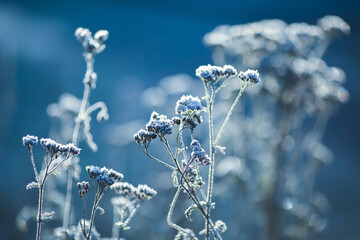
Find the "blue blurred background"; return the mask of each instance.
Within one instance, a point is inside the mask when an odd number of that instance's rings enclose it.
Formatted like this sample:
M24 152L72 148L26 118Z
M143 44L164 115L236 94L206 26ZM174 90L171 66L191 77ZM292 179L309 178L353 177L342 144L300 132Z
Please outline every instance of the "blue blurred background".
M160 79L169 75L185 73L193 76L196 68L200 65L211 63L211 52L202 43L202 36L221 24L241 24L266 19L278 18L288 22L305 22L311 24L324 15L338 15L351 26L351 35L335 41L323 57L328 65L341 67L348 77L345 86L350 92L350 101L331 118L323 141L334 153L334 162L319 173L315 188L327 196L331 207L328 216L330 226L327 230L326 239L360 239L360 189L359 185L360 155L360 87L359 81L360 73L360 1L339 1L332 0L274 1L255 0L251 1L139 1L126 1L0 1L0 165L2 172L0 176L0 239L31 239L32 235L21 233L15 228L15 217L25 203L36 204L37 196L35 192L25 192L25 185L34 178L27 151L21 144L21 137L29 133L46 138L49 134L50 120L45 111L50 103L57 102L60 95L66 91L81 98L83 88L82 79L85 69L81 47L73 36L75 29L80 26L88 28L94 32L99 29L107 29L110 33L106 50L96 57L95 70L98 74L98 84L91 97L92 102L100 100L106 102L109 108L110 120L104 125L92 123L92 132L100 150L94 154L83 144L82 162L84 166L88 164L97 164L120 169L131 183L148 182L151 177L146 171L155 165L136 151L136 143L121 147L109 144L117 139L108 140L107 126L117 125L135 120L148 118L151 109L141 106L140 95L148 87L157 85ZM124 151L132 147L135 151Z

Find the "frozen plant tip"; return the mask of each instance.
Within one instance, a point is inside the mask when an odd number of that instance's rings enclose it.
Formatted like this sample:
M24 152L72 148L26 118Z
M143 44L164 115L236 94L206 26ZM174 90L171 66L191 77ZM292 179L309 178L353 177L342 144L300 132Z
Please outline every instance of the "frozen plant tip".
M205 65L201 66L196 69L196 74L200 79L206 83L210 83L211 85L215 85L220 79L226 77L226 78L230 78L236 75L236 70L230 65L225 65L223 68L218 66L213 66L209 64L210 65Z
M124 195L125 197L129 197L129 198L133 197L136 190L136 189L132 184L125 182L119 182L114 184L109 188L115 191L115 193Z
M337 16L326 16L320 19L319 19L317 23L324 32L330 35L332 35L349 34L350 32L350 27L344 20Z
M24 146L29 147L27 148L34 147L38 142L38 137L30 135L27 135L22 138L23 144Z
M110 186L116 182L116 181L120 181L123 177L124 176L120 173L119 173L112 169L109 170L105 167L101 168L97 166L88 166L87 165L86 170L91 178L97 182L100 188L104 188Z
M257 70L253 70L249 69L247 71L243 72L241 71L239 74L239 78L242 83L251 84L255 84L261 81L260 80L259 74Z
M89 182L83 181L82 182L78 182L77 185L77 186L79 189L80 198L84 198L86 194L87 194L90 189L90 187Z
M183 115L182 119L181 119L177 117L173 117L172 120L174 124L178 125L181 123L183 128L188 128L192 130L192 131L196 128L198 124L202 122L202 117L201 119L200 113L203 109L203 107L199 98L198 97L194 97L191 95L183 95L177 102L175 108L175 114Z
M49 152L51 155L62 154L67 153L65 154L73 155L77 155L80 153L81 149L73 145L75 144L70 143L65 145L61 144L60 144L49 138L42 138L41 140L40 138L40 143L48 154Z
M155 134L157 133L152 132L142 129L135 134L134 135L134 139L141 147L141 145L145 145L151 142L151 140L155 139L157 135Z
M169 119L168 119L166 115L159 115L157 112L153 112L151 115L150 120L146 125L147 130L155 133L161 137L161 138L167 135L168 135L172 134L173 122Z
M75 36L82 44L85 52L90 53L94 55L102 52L105 48L105 44L102 43L107 40L109 35L108 31L104 30L99 30L99 31L95 33L94 37L93 37L91 32L89 29L80 27L78 28L77 28L75 32Z
M192 113L199 111L203 109L203 107L199 98L198 97L194 97L191 95L183 95L177 102L176 104L175 111L176 114L185 115L192 115Z
M209 157L205 152L205 151L201 146L199 142L199 141L194 139L191 143L190 145L191 147L191 156L190 156L192 161L196 161L198 165L207 165L211 164L211 161Z
M134 193L135 196L140 200L149 200L154 196L157 194L156 190L155 190L151 188L145 184L139 184Z

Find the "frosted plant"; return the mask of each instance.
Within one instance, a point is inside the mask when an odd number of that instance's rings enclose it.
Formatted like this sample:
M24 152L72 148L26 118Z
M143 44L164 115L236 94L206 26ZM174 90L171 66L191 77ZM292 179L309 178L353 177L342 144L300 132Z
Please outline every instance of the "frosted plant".
M30 183L26 186L26 190L27 189L39 188L38 208L37 213L37 226L36 239L39 240L41 235L41 224L45 221L51 220L55 213L54 211L50 212L43 212L43 200L45 184L48 177L53 174L57 174L57 171L62 164L71 157L79 154L81 149L77 148L72 143L66 145L60 144L49 138L44 138L40 139L40 143L45 151L45 155L44 159L45 163L45 168L38 172L35 162L33 151L33 149L38 142L38 137L29 135L22 137L23 145L27 147L29 151L31 161L35 176L35 181Z
M247 97L246 106L242 105L239 111L246 111L247 115L238 115L238 123L229 123L237 126L238 131L227 132L223 141L231 143L234 138L239 139L232 149L238 149L230 154L236 156L250 174L245 178L248 190L242 195L259 202L259 206L249 206L266 220L262 222L251 220L259 225L253 229L263 229L264 235L244 235L245 238L288 239L307 239L317 237L326 228L326 220L322 216L327 204L324 196L314 191L313 184L318 168L331 160L331 152L321 142L327 121L336 108L347 100L349 94L342 86L345 79L344 71L336 67L329 67L322 58L327 47L338 35L350 33L350 26L340 18L335 16L326 16L318 21L317 25L302 23L287 24L280 20L265 20L247 24L230 26L226 25L218 27L204 36L204 43L213 49L213 59L216 64L232 64L242 68L255 68L262 72L263 85ZM256 214L249 215L244 214L239 220L244 228ZM235 174L231 169L223 170L218 176L224 179L225 174ZM223 98L223 104L229 101L233 93L229 90L226 94L229 99ZM238 177L243 173L237 172ZM229 164L234 161L229 159Z
M130 229L129 224L136 212L144 201L148 201L158 193L155 190L146 185L139 185L135 188L133 185L126 182L119 182L109 187L116 192L120 196L112 198L112 202L114 209L114 221L113 225L112 238L116 239L120 239L122 231Z
M223 199L217 202L217 209L221 209L228 226L239 226L227 228L227 237L237 239L277 239L281 237L288 239L313 239L322 235L328 223L324 215L328 205L325 195L314 190L314 180L319 169L332 160L331 151L321 143L328 119L337 108L347 101L348 93L344 88L345 74L340 68L328 66L322 58L323 52L337 36L350 33L350 26L340 18L335 16L328 16L319 20L316 26L303 23L287 24L280 20L265 20L253 23L233 26L223 25L204 36L204 43L212 48L214 64L221 65L229 63L239 68L259 69L263 81L259 87L249 88L245 97L237 106L232 117L228 122L228 127L222 131L220 144L227 146L226 156L221 159L215 171L216 180L215 188L222 190L214 192L214 196ZM159 86L151 87L159 92L166 92L160 103L149 100L157 96L150 94L150 89L145 90L142 96L144 105L167 114L172 111L172 107L165 103L176 101L184 94L201 95L199 82L184 74L173 75L160 80ZM240 89L236 82L229 81L215 103L214 120L215 129L221 128L222 115L227 113ZM187 174L193 178L196 170L191 163ZM195 130L203 135L205 129L200 124ZM214 79L217 74L205 74L204 79ZM226 150L217 145L216 151ZM230 214L224 209L233 209ZM275 187L275 181L282 183Z
M87 66L85 75L83 80L84 86L84 91L79 110L76 120L72 136L72 142L77 145L82 134L89 146L93 151L97 151L97 145L94 143L93 138L90 132L90 125L91 119L90 115L95 111L99 110L97 117L97 121L106 121L109 117L107 108L104 102L98 102L92 105L89 104L91 90L96 87L97 75L94 71L94 56L102 52L106 48L104 43L108 38L108 31L104 30L100 30L93 35L88 29L79 27L75 32L75 36L82 45L84 51L83 55ZM70 165L68 168L68 174L66 198L63 221L63 228L66 229L69 227L70 219L70 214L72 203L72 192L74 177L76 173L75 170L77 168L77 162L73 161L74 166Z
M50 104L47 109L47 113L51 117L55 124L50 131L50 133L54 139L58 139L65 142L71 141L73 144L78 145L81 139L84 139L88 145L93 151L97 151L97 147L90 132L91 126L91 115L97 111L96 119L100 122L107 121L109 117L107 107L105 103L100 101L90 105L90 99L91 91L96 88L97 75L94 71L94 59L95 55L100 53L106 48L104 43L108 38L108 31L104 30L100 30L93 35L88 29L79 27L75 32L75 37L83 45L83 54L86 64L86 71L83 79L84 89L82 100L68 93L61 95L58 103ZM67 179L65 184L67 184L65 197L65 205L62 201L54 202L54 200L63 198L63 193L59 191L64 181L60 175L58 179L54 179L49 186L49 196L45 195L45 200L55 204L61 210L63 210L63 232L67 229L71 223L71 216L73 196L74 179L78 179L80 174L80 166L79 164L80 158L76 157L72 157L62 166L67 172ZM52 197L55 193L59 198Z
M88 172L89 176L92 180L95 192L94 200L91 212L90 220L87 225L85 221L86 217L86 195L89 191L90 187L89 183L84 181L82 182L78 182L76 186L80 189L79 192L80 198L83 198L84 214L83 221L80 221L80 225L83 236L88 240L92 239L91 237L96 211L100 211L100 215L104 213L104 209L99 206L99 203L104 194L105 194L106 190L116 182L120 181L123 177L123 175L117 172L112 169L108 170L106 167L101 168L96 166L87 166L86 171Z
M215 222L211 219L211 210L215 205L212 199L214 179L215 153L216 149L223 151L225 148L217 145L226 126L243 92L247 87L260 81L258 72L253 70L242 72L238 75L238 82L240 89L221 126L220 130L214 136L213 118L215 97L228 83L230 79L237 75L237 71L230 64L223 67L208 65L204 65L199 67L196 71L196 75L202 82L204 89L206 107L203 106L199 98L188 95L184 95L176 102L175 113L177 115L170 119L166 115L162 115L156 112L152 113L149 121L146 125L144 129L139 130L134 136L135 141L139 144L141 151L145 153L148 157L162 164L172 171L173 184L177 190L171 203L167 218L168 225L177 230L178 232L174 239L197 239L195 232L191 229L181 227L172 221L172 216L180 194L184 191L193 203L185 212L185 217L192 222L191 215L197 209L202 215L205 222L205 228L199 233L206 235L206 239L210 239L210 234L216 239L222 239L221 234L226 231L226 226L223 222L219 220ZM202 121L201 113L206 111L208 116L209 155L195 137L196 128ZM157 137L169 153L172 165L152 155L149 151L151 142L155 141ZM207 190L205 190L205 184L199 170L199 167L208 168ZM187 129L190 131L189 147L188 148L182 133ZM175 131L175 150L170 145L169 138Z
M90 189L90 183L83 181L77 183L80 197L83 201L84 207L83 218L77 226L70 226L70 213L73 206L72 200L73 182L75 178L79 178L80 168L78 155L81 151L74 144L78 144L82 136L93 151L97 151L97 147L93 140L90 130L91 114L96 111L99 111L96 117L98 121L102 122L108 120L107 106L102 102L98 102L92 105L89 102L90 93L96 86L97 75L93 70L94 56L105 49L104 41L108 38L108 32L102 29L93 35L88 29L78 28L75 33L76 38L82 43L84 50L84 56L87 66L87 70L83 81L84 85L84 94L81 100L69 94L63 94L60 98L58 103L49 105L47 112L53 118L59 120L59 129L54 128L51 132L57 138L73 142L65 145L60 144L49 138L41 139L40 143L46 151L44 169L38 174L33 155L33 147L39 142L37 137L28 135L23 138L23 144L29 149L31 162L33 166L36 181L27 185L26 189L39 188L39 201L37 213L37 228L36 239L40 239L41 225L44 221L50 220L54 215L55 211L47 212L43 212L43 204L45 180L47 180L49 175L58 173L61 170L68 170L67 190L63 216L63 226L55 229L54 232L55 237L59 239L100 239L101 237L94 227L94 222L96 211L104 212L99 203L104 194L109 187L123 178L123 175L111 169L89 166L85 168L93 182L95 193L94 202L91 210L90 221L86 220L86 197ZM119 229L127 229L130 220L142 202L150 200L157 192L146 185L139 185L132 194L139 201L124 222L118 222ZM31 213L28 207L25 207L17 219L18 226L25 227L26 221L31 218ZM60 178L56 179L54 175L54 179L48 191L49 191L52 199L56 198L62 194L58 191ZM47 234L46 238L54 237ZM57 205L64 205L62 202Z

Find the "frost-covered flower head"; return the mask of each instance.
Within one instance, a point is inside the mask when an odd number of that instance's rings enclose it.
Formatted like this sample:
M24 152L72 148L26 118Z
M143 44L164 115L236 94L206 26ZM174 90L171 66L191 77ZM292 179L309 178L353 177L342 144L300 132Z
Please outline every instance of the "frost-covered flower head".
M135 134L134 135L134 140L140 145L146 144L151 142L151 140L155 139L157 135L153 132L148 131L143 129L141 129Z
M172 119L173 123L178 125L178 124L182 123L183 127L186 128L190 128L191 130L195 129L198 124L202 122L201 116L200 115L200 111L203 110L203 105L202 107L201 101L198 97L194 97L191 95L184 95L177 101L175 109L175 114L183 115L182 119L176 117Z
M259 74L257 70L253 70L249 69L245 72L241 71L238 76L241 82L244 83L251 84L255 84L261 81L260 80Z
M95 33L94 37L93 37L91 32L89 29L80 27L76 29L75 34L74 34L78 41L80 41L83 46L85 53L96 54L100 53L105 49L106 45L102 43L107 40L109 34L107 30L99 30L99 31Z
M80 198L84 198L87 193L90 189L90 187L89 182L85 181L81 181L83 182L79 182L78 181L77 186L79 189Z
M116 182L121 180L123 177L123 175L112 169L110 169L110 170L105 167L101 168L97 166L88 166L87 165L86 170L91 178L98 183L99 187L107 187L112 185Z
M109 188L115 191L114 192L118 194L122 194L126 197L130 197L129 198L133 197L136 190L136 188L131 184L127 182L119 182L115 183Z
M193 112L199 111L203 109L203 107L199 98L198 97L194 97L191 95L184 95L177 101L175 109L175 114L186 115L192 115Z
M195 166L191 164L187 165L187 164L186 160L182 160L182 164L184 169L184 176L188 181L192 182L192 183L196 181L199 175L197 170Z
M236 69L232 66L230 65L226 65L223 67L224 71L224 75L228 78L235 76L237 73Z
M46 152L52 155L58 154L62 154L77 155L80 153L81 149L75 146L74 144L70 143L65 145L61 144L60 144L49 138L41 138L40 140L40 144L42 145Z
M181 121L181 119L180 118L175 116L176 117L174 117L170 120L172 121L174 125L180 125Z
M190 158L198 163L198 165L207 165L211 164L211 161L209 157L205 152L205 151L201 146L198 140L194 139L191 143L190 145L191 149L191 153Z
M146 125L147 130L151 132L153 132L163 137L166 135L170 135L172 132L173 122L169 119L168 119L166 115L160 115L156 112L154 111L151 115L149 122Z
M182 121L182 123L184 127L184 128L188 128L192 130L194 130L197 126L198 124L202 122L202 119L200 115L198 114L194 114L190 117L191 116L184 116L181 121Z
M218 81L219 80L224 77L229 78L235 76L237 72L236 71L233 67L229 65L225 65L223 68L218 66L213 66L209 64L210 65L203 65L197 68L196 70L196 74L200 79L206 83L210 83L211 85L215 85Z
M145 184L139 184L134 193L136 197L140 200L149 200L158 193L157 192L157 191L150 187Z
M38 138L37 136L27 135L22 138L23 144L25 146L29 148L31 148L35 146L38 142Z

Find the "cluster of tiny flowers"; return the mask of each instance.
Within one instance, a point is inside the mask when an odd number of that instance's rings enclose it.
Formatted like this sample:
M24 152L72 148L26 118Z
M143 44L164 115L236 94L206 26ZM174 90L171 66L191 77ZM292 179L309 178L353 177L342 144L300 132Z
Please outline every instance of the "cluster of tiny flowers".
M140 129L135 135L134 133L134 138L137 143L141 145L143 144L147 144L147 143L151 142L151 140L155 139L157 135L153 132L148 131L143 129Z
M191 143L190 145L191 149L191 156L190 156L192 160L197 162L200 165L208 165L212 162L211 161L208 155L206 154L204 149L203 149L198 141L194 139Z
M37 136L27 135L22 138L23 144L25 146L29 148L33 147L37 144L38 140L38 137Z
M133 197L135 192L136 192L136 188L131 184L126 182L118 182L114 184L110 187L110 188L115 191L115 193L119 194L123 194L126 197Z
M202 65L196 69L196 75L206 83L208 83L215 84L219 79L224 77L229 78L235 76L237 73L235 69L235 68L230 65L226 65L223 67L208 65Z
M120 181L123 177L123 175L112 169L110 169L110 170L105 167L101 168L97 166L87 166L86 169L90 177L98 183L100 187L105 187L113 185L115 182Z
M224 73L225 77L229 78L235 76L237 73L236 69L232 66L230 65L226 65L222 68L224 69Z
M182 120L178 117L173 117L171 121L172 121L174 125L180 125L181 121Z
M253 70L249 69L247 71L243 72L241 71L238 76L242 83L247 83L255 84L261 81L260 80L259 74L257 70Z
M43 147L47 153L49 153L53 155L58 154L63 154L65 153L71 155L77 155L80 153L81 149L75 146L74 144L70 143L65 145L58 143L53 140L49 138L42 138L41 140L40 138L40 143Z
M78 27L75 32L75 36L77 40L81 42L86 53L97 54L101 52L105 49L105 45L102 43L107 40L109 35L108 31L104 30L99 30L99 31L95 33L94 37L93 37L91 32L89 29Z
M183 95L177 102L176 104L175 111L176 114L184 115L189 113L189 111L191 112L198 111L203 109L203 107L199 98L198 97L194 97L190 95Z
M80 198L84 198L87 193L90 189L90 187L89 182L83 181L82 182L78 182L77 185L77 186L80 190L79 189Z
M184 176L187 180L191 182L195 182L198 176L198 172L196 168L191 164L189 166L188 164L187 169L184 169L184 174ZM185 168L186 167L186 160L183 160L182 162L183 168Z
M144 184L140 184L136 189L136 192L135 190L134 194L139 200L149 200L154 196L157 194L156 190Z
M161 136L162 137L166 135L170 135L172 132L173 122L169 119L168 119L166 115L160 115L156 112L154 111L151 115L150 120L146 125L146 129L151 132L153 132Z
M186 116L182 118L182 121L185 128L190 128L191 130L195 129L198 124L202 122L202 119L200 115L196 114L195 113L192 117Z

